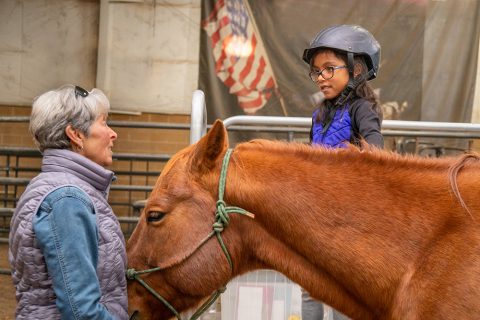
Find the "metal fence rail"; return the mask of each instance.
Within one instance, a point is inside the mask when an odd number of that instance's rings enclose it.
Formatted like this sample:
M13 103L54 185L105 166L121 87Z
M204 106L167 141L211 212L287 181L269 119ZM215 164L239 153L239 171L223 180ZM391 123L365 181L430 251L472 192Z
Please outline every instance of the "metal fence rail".
M448 137L471 138L480 138L480 124L464 123L436 122L414 121L390 120L384 120L382 123L382 134L389 136L422 136L448 138ZM247 125L282 126L287 131L299 132L304 132L310 128L311 124L311 118L303 117L285 117L263 116L236 116L225 119L223 123L228 128L238 125ZM288 126L296 126L291 128Z

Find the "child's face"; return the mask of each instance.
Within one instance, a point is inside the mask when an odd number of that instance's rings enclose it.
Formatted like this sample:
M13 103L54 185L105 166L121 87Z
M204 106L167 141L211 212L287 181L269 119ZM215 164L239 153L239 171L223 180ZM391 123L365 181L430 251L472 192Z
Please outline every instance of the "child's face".
M348 83L349 77L348 68L340 68L335 70L334 71L334 76L330 79L326 80L321 76L318 77L317 85L322 93L323 93L326 99L332 99L337 97L344 89ZM312 68L314 70L322 71L324 69L328 67L332 67L345 66L346 63L341 59L336 56L333 51L329 50L321 51L314 57Z

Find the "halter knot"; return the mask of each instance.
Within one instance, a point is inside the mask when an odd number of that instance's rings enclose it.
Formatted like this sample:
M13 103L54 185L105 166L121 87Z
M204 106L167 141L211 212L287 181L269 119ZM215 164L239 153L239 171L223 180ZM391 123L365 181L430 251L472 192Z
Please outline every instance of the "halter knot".
M131 269L127 269L126 274L126 278L129 280L134 280L136 277L137 273L135 269L133 268L129 268Z
M226 204L223 200L218 200L216 204L216 215L215 217L216 221L214 225L217 224L221 224L222 226L223 227L228 225L229 223L230 218L228 215Z
M223 232L224 228L224 225L223 224L219 222L215 222L213 225L213 229L216 233L220 233Z

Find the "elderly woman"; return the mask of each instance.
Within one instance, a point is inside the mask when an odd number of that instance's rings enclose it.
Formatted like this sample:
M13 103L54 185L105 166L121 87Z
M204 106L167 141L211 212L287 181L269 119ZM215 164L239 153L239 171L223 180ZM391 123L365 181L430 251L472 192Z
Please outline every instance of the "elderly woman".
M46 92L34 100L30 122L30 130L43 156L41 173L32 180L21 197L11 221L9 260L11 265L17 300L16 319L127 319L127 301L125 272L126 266L125 241L119 224L107 200L110 185L115 174L104 167L112 165L112 146L118 135L106 124L110 102L101 90L95 89L89 92L78 86L66 85L58 89Z

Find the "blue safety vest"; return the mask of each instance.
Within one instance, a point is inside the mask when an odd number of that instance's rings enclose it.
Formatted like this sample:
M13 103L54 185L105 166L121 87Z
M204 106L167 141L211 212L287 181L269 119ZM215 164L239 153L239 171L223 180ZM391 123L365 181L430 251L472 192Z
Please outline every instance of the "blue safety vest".
M312 144L318 144L333 148L343 148L347 146L346 143L350 143L352 131L351 120L348 110L349 110L349 106L347 105L342 108L339 108L335 113L333 120L325 133L322 133L323 125L321 121L317 120L319 109L315 110L312 116Z

